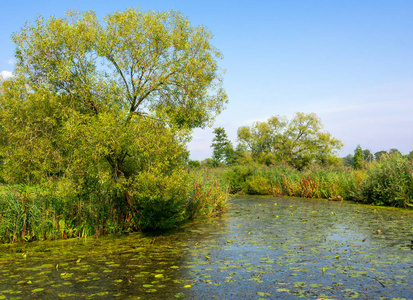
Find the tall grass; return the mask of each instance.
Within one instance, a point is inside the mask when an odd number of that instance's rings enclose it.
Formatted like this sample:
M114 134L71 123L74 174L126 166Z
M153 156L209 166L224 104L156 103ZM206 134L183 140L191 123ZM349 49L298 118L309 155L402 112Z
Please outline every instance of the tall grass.
M226 169L217 169L209 172L215 176L224 184L228 185L231 193L236 194L278 195L312 198L334 198L338 196L348 199L355 199L357 190L364 176L365 171L355 171L349 168L343 167L325 167L313 166L302 171L299 171L287 165L282 164L273 166L268 166L256 164L234 166Z
M63 238L96 236L107 233L119 233L145 229L166 229L178 226L181 221L208 216L215 216L226 210L227 189L207 174L197 174L197 176L185 176L181 173L170 177L151 176L144 174L138 188L133 189L131 195L134 211L127 208L123 199L123 194L92 181L86 181L90 189L82 189L82 193L78 193L68 182L53 182L46 185L35 187L30 187L22 185L12 186L3 186L0 195L0 242L28 241Z
M325 167L317 166L311 166L306 169L299 171L287 165L282 164L271 166L257 164L239 165L230 167L225 169L221 168L207 171L203 170L197 172L208 172L220 180L222 185L228 184L231 193L238 194L293 196L297 197L314 198L335 199L340 198L348 200L354 200L377 205L388 205L402 207L413 207L413 162L396 153L383 157L380 162L367 163L365 169L357 170L350 167L336 166Z
M56 219L55 210L50 208L46 200L37 193L33 188L29 188L22 185L11 187L6 187L3 191L0 197L0 233L1 241L13 242L21 240L29 241L35 239L41 239L43 234L52 237L57 237L59 233L59 225Z
M383 157L380 162L369 163L365 169L357 170L347 167L327 167L311 166L301 172L287 165L266 166L257 164L241 165L224 168L195 168L188 172L180 172L164 177L144 173L130 194L131 207L127 207L124 200L124 193L98 182L92 178L84 178L86 187L79 192L68 182L60 181L37 187L17 186L3 186L0 190L0 242L9 242L91 236L107 233L120 233L143 229L166 229L177 226L181 221L209 216L214 216L226 210L228 194L247 194L302 197L311 198L340 198L378 205L387 205L403 207L413 207L413 162L396 154Z
M191 173L191 187L188 200L185 206L187 216L191 219L208 216L208 217L215 216L227 210L227 203L229 192L228 184L218 174L220 173L220 169L198 169L197 171Z

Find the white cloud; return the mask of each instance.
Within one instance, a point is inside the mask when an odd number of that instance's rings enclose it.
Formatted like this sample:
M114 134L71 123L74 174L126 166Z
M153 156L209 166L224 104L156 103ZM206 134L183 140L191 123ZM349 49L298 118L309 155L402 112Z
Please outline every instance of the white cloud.
M13 76L12 72L4 70L5 71L1 71L0 73L0 77L4 79L8 78Z
M8 59L7 62L7 64L12 65L14 64L14 60L12 59Z

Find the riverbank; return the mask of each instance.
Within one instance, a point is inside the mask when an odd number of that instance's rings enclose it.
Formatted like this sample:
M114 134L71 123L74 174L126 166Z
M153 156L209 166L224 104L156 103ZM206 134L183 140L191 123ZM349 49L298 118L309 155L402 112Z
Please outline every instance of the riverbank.
M0 243L12 243L22 241L51 240L79 237L99 236L105 234L116 234L144 230L165 230L179 226L184 220L216 216L227 210L226 204L228 196L227 189L214 180L209 178L183 176L179 178L169 178L169 181L162 182L149 178L140 187L142 192L130 196L129 202L131 206L130 213L125 213L124 200L119 195L98 189L93 193L93 198L63 189L60 183L53 186L2 185L0 191Z
M2 186L0 196L0 242L6 242L62 239L77 237L99 236L103 234L131 232L146 229L164 230L179 226L184 220L215 216L226 210L226 202L229 194L288 196L308 198L321 198L333 200L349 200L369 204L409 208L413 208L413 165L411 161L396 155L392 155L383 158L380 162L370 163L360 170L347 167L328 167L312 166L301 171L282 164L271 166L254 164L233 166L225 168L192 168L189 173L184 171L177 176L168 178L142 177L142 182L128 200L129 207L125 208L124 194L106 190L101 185L85 194L76 193L63 184L56 184L52 186Z
M335 200L345 199L370 204L409 208L413 208L413 161L396 154L384 156L381 160L365 164L359 171L351 167L335 166L322 167L314 165L308 167L301 171L285 164L271 165L256 164L238 165L220 168L194 168L192 171L205 177L219 178L219 182L229 186L232 194L288 196L310 198L319 198Z

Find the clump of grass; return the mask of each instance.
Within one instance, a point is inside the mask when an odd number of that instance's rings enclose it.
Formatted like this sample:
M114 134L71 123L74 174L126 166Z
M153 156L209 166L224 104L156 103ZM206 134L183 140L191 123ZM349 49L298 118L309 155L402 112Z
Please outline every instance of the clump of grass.
M44 200L37 194L35 190L27 188L26 186L21 185L17 186L9 187L0 195L0 234L1 240L8 242L13 242L22 240L29 241L41 238L41 232L47 231L52 234L56 232L57 224L50 220L54 220L54 212L49 209L45 209ZM41 227L43 230L39 230Z
M193 219L203 217L212 217L217 215L221 213L226 210L226 203L228 196L226 192L222 190L216 181L212 186L204 185L198 182L194 182L194 186L189 197L185 207L186 211L186 214L189 219Z
M188 200L185 206L186 211L186 215L189 219L193 219L203 217L213 217L227 210L227 202L229 193L228 186L223 179L221 175L222 169L200 169L191 173L191 186Z

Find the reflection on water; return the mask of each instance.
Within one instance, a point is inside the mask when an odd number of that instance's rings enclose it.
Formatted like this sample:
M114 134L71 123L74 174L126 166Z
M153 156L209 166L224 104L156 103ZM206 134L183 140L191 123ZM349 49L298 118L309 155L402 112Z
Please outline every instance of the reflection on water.
M413 277L413 211L359 205L352 203L290 198L254 197L238 197L231 200L229 213L218 218L188 223L178 229L162 234L145 234L137 233L119 236L108 236L97 239L81 239L0 246L0 299L74 299L85 298L94 299L212 299L314 299L318 298L341 299L349 298L372 299L413 298L413 289L411 284Z

